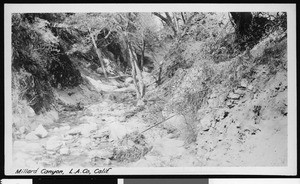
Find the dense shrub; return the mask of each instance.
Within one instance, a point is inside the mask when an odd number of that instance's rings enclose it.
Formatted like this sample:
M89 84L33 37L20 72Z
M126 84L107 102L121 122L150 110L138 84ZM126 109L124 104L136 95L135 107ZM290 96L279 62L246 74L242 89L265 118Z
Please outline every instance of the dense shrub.
M54 101L54 99L51 86L57 87L59 83L61 87L70 87L78 85L81 81L81 76L79 72L72 63L64 51L60 43L60 39L52 34L50 21L39 18L39 16L32 14L12 14L12 72L15 73L24 70L31 75L23 75L24 79L20 81L20 86L23 86L25 89L21 98L21 100L27 100L36 113L39 113L50 109Z
M258 43L261 39L261 38L266 36L270 33L274 31L279 29L283 31L286 31L287 21L286 13L284 12L274 15L267 13L259 12L255 12L257 13L252 13L253 15L252 22L251 20L250 25L247 31L245 32L246 34L241 37L237 37L236 41L238 44L239 48L237 48L241 51L244 51L247 47L251 48Z

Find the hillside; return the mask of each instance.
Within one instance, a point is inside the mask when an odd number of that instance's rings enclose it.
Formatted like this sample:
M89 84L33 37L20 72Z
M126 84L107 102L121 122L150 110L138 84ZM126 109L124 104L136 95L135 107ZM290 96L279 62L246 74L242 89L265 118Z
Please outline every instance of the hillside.
M13 55L12 59L13 99L13 152L14 167L24 168L29 167L98 167L102 166L119 167L186 167L229 166L287 166L287 89L287 48L286 13L277 13L274 19L269 19L270 14L266 13L262 15L248 12L247 16L251 15L251 20L244 19L243 29L239 27L241 20L235 19L235 14L217 13L171 14L178 17L178 22L162 18L163 28L158 28L153 20L153 16L160 17L165 15L156 13L150 14L93 14L18 14L13 17ZM111 24L112 20L118 22L118 26ZM23 35L24 30L29 36ZM98 27L105 24L105 28Z

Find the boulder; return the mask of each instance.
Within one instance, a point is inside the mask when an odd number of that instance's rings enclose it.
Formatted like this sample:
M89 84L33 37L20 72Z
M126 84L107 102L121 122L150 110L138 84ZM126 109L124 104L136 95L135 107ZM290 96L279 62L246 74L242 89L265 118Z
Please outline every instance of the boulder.
M87 138L82 138L80 141L81 146L83 147L87 145L91 142L91 139Z
M63 139L67 141L68 140L72 140L73 138L73 136L69 135L64 135L64 138Z
M28 117L34 117L36 115L34 110L29 106L26 106L26 113Z
M146 72L142 72L143 79L143 83L144 81L145 85L149 85L154 83L156 80L155 79L150 73Z
M42 126L44 125L40 125L35 129L34 134L40 138L43 138L47 136L48 134L47 130Z
M43 124L44 125L49 125L54 124L54 121L52 117L50 117L50 115L45 114L41 114L37 116L36 117L33 123L31 124L35 124L37 125L35 128L39 127L37 126Z
M105 161L106 166L107 165L111 165L111 160L107 158Z
M248 81L246 79L242 79L241 82L240 86L244 88L247 88L248 84Z
M45 114L52 119L54 121L58 121L59 117L59 115L57 111L53 110L50 111Z
M229 100L230 99L238 100L240 98L240 94L235 94L237 93L230 92L228 96Z
M71 129L72 128L68 125L64 126L63 126L58 129L61 131L67 131Z
M77 127L75 128L74 128L68 131L67 134L72 135L81 134L81 127ZM59 130L58 127L57 129Z
M124 136L130 132L130 130L128 130L125 126L115 122L116 123L111 123L108 128L110 131L110 138L111 138L116 141L121 140Z
M62 155L69 155L70 153L70 149L66 147L64 147L60 149L59 153Z
M201 130L205 131L209 130L212 125L214 121L214 120L210 115L206 115L208 116L205 116L200 120Z
M56 126L53 130L53 132L58 132L59 130L58 126L57 128Z
M250 91L254 89L252 88L254 88L252 84L249 84L247 88L249 89L247 90L251 90Z
M96 117L92 116L84 116L79 119L79 120L84 123L98 123L102 121ZM93 112L91 113L95 115L96 115L96 112L97 111ZM98 114L99 112L100 111L97 112Z
M91 123L87 124L83 124L80 126L80 130L81 134L85 137L89 137L91 134L91 132L93 132L97 130L98 129L98 125L95 123Z
M103 74L104 73L101 67L98 67L96 70L97 73L99 74Z
M168 117L172 117L170 119L166 120L163 124L164 127L168 129L173 129L181 131L185 126L186 125L186 121L184 116L182 115L174 114Z
M88 152L88 157L91 159L96 157L97 158L105 159L112 158L113 156L113 151L111 150L106 149L102 149L100 150L92 150Z
M19 132L22 134L26 133L27 130L25 126L23 126L19 128Z
M31 132L29 133L25 136L26 141L27 140L37 140L40 138L36 135L35 134L34 132Z
M131 77L129 77L125 79L125 84L132 84L133 82L133 78Z
M50 138L46 143L46 150L52 151L56 151L60 149L63 144L63 143L60 139L60 137L56 136L54 136Z
M243 89L239 88L235 89L234 92L235 94L244 95L245 93L245 91Z

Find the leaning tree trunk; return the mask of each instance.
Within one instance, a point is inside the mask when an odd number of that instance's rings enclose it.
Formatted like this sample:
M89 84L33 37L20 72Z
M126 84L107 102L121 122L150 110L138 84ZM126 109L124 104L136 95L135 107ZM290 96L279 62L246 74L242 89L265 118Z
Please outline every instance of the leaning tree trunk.
M88 28L89 30L90 36L92 40L93 45L95 49L97 55L101 65L105 78L107 78L107 73L105 69L104 63L102 57L102 55L100 51L97 47L94 37L91 32L91 30L92 29Z
M144 39L143 38L143 42L142 45L143 43L142 48L142 52L140 65L141 67L140 68L142 72L143 70L144 63L145 51L145 45L146 47L145 43L146 44Z
M130 58L132 61L133 66L132 67L134 68L136 72L136 76L138 80L138 89L140 96L139 100L140 99L142 99L144 97L145 93L145 86L143 82L143 78L142 73L137 64L137 56L132 47L130 43L129 44L129 49L131 58Z
M139 99L140 101L143 97L145 93L145 86L143 82L143 79L142 74L138 66L137 61L137 57L134 51L132 46L127 37L127 36L126 32L123 36L123 42L125 50L127 60L129 60L132 68L131 74L132 73L133 80L135 87L138 101Z
M179 36L180 34L179 23L178 22L176 14L173 12L173 17L174 21L177 31L176 31Z

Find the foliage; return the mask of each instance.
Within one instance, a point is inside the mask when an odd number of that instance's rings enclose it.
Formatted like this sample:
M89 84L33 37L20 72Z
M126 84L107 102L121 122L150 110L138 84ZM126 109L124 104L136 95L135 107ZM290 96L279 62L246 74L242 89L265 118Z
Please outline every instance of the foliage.
M247 47L251 48L259 42L261 38L262 38L279 29L284 32L285 30L286 32L286 23L287 19L286 14L285 12L279 13L279 12L274 15L272 15L273 13L258 12L254 12L253 14L252 12L253 17L249 27L245 34L241 37L237 36L236 43L238 44L239 48L237 48L241 51L244 51Z
M60 43L60 39L54 35L51 29L51 24L46 20L39 18L42 14L12 14L12 66L13 72L18 72L23 69L31 75L24 78L25 82L22 86L26 86L26 90L24 93L23 98L30 102L31 107L38 113L51 109L51 104L54 102L52 90L51 86L56 87L59 85L65 87L75 86L79 84L81 79L80 73L75 68L64 51ZM42 15L51 17L49 14Z

